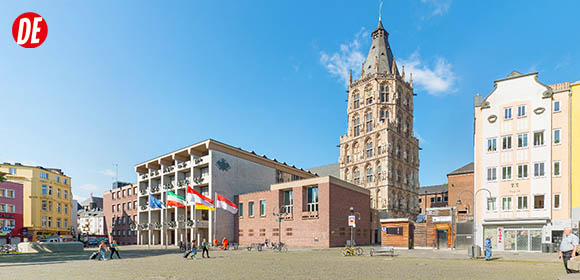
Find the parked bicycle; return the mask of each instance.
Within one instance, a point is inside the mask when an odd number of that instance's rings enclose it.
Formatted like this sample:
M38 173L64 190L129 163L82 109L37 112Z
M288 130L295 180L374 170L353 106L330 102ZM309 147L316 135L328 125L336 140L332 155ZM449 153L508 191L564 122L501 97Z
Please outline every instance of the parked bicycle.
M0 254L6 254L13 253L17 252L17 246L15 245L10 244L6 244L1 246L0 247Z
M288 251L288 247L283 243L281 242L277 244L276 243L272 243L271 245L271 249L275 251L282 252L286 252Z
M364 252L364 251L362 248L358 247L353 247L347 246L343 249L342 254L344 256L362 256Z

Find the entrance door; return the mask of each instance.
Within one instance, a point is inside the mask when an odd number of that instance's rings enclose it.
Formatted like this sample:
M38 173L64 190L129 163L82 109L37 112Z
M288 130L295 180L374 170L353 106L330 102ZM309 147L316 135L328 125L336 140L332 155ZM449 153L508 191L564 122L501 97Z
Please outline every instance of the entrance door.
M446 229L440 229L438 230L437 231L437 248L440 249L448 248L448 230Z

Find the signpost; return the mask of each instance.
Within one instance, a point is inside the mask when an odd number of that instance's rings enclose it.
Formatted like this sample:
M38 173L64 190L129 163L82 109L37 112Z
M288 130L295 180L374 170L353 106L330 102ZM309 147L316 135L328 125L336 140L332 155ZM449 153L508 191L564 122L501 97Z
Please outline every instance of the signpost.
M354 212L354 208L352 207L350 207L350 214L348 217L348 224L351 229L350 247L354 247L354 229L356 226L356 214L358 214L360 221L360 213L356 212Z

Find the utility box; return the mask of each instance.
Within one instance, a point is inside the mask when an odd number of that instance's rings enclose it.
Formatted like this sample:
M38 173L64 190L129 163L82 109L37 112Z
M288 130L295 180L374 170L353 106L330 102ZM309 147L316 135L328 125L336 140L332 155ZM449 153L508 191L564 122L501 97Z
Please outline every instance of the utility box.
M468 248L468 255L472 258L480 258L481 256L481 247L477 245L472 245L472 246Z

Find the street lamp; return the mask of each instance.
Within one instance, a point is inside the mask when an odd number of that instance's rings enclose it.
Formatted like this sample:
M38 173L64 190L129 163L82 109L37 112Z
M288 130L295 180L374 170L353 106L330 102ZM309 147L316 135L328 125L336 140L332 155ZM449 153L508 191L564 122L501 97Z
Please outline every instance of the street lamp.
M273 212L272 215L278 217L277 219L278 225L278 246L280 246L281 240L281 223L284 219L284 215L285 216L292 213L288 213L285 211L286 207L284 205L279 208L275 207ZM277 209L277 213L276 211Z
M488 195L489 195L488 200L491 200L492 195L490 190L489 190L485 188L481 188L474 193L473 191L465 189L459 193L457 203L459 205L462 203L460 199L462 193L467 191L468 192L472 193L474 197L473 202L473 220L472 225L473 223L472 233L473 231L471 257L475 257L475 254L473 253L475 249L474 249L476 245L475 243L476 229L476 223L475 225L476 219L476 209L477 197L476 199L477 194L481 191L487 191Z
M350 247L354 247L354 236L353 234L355 225L351 225L351 234L350 243ZM358 215L358 219L360 222L360 213L354 211L354 207L351 206L349 209L350 211L350 216ZM349 216L349 221L350 219L350 217Z

